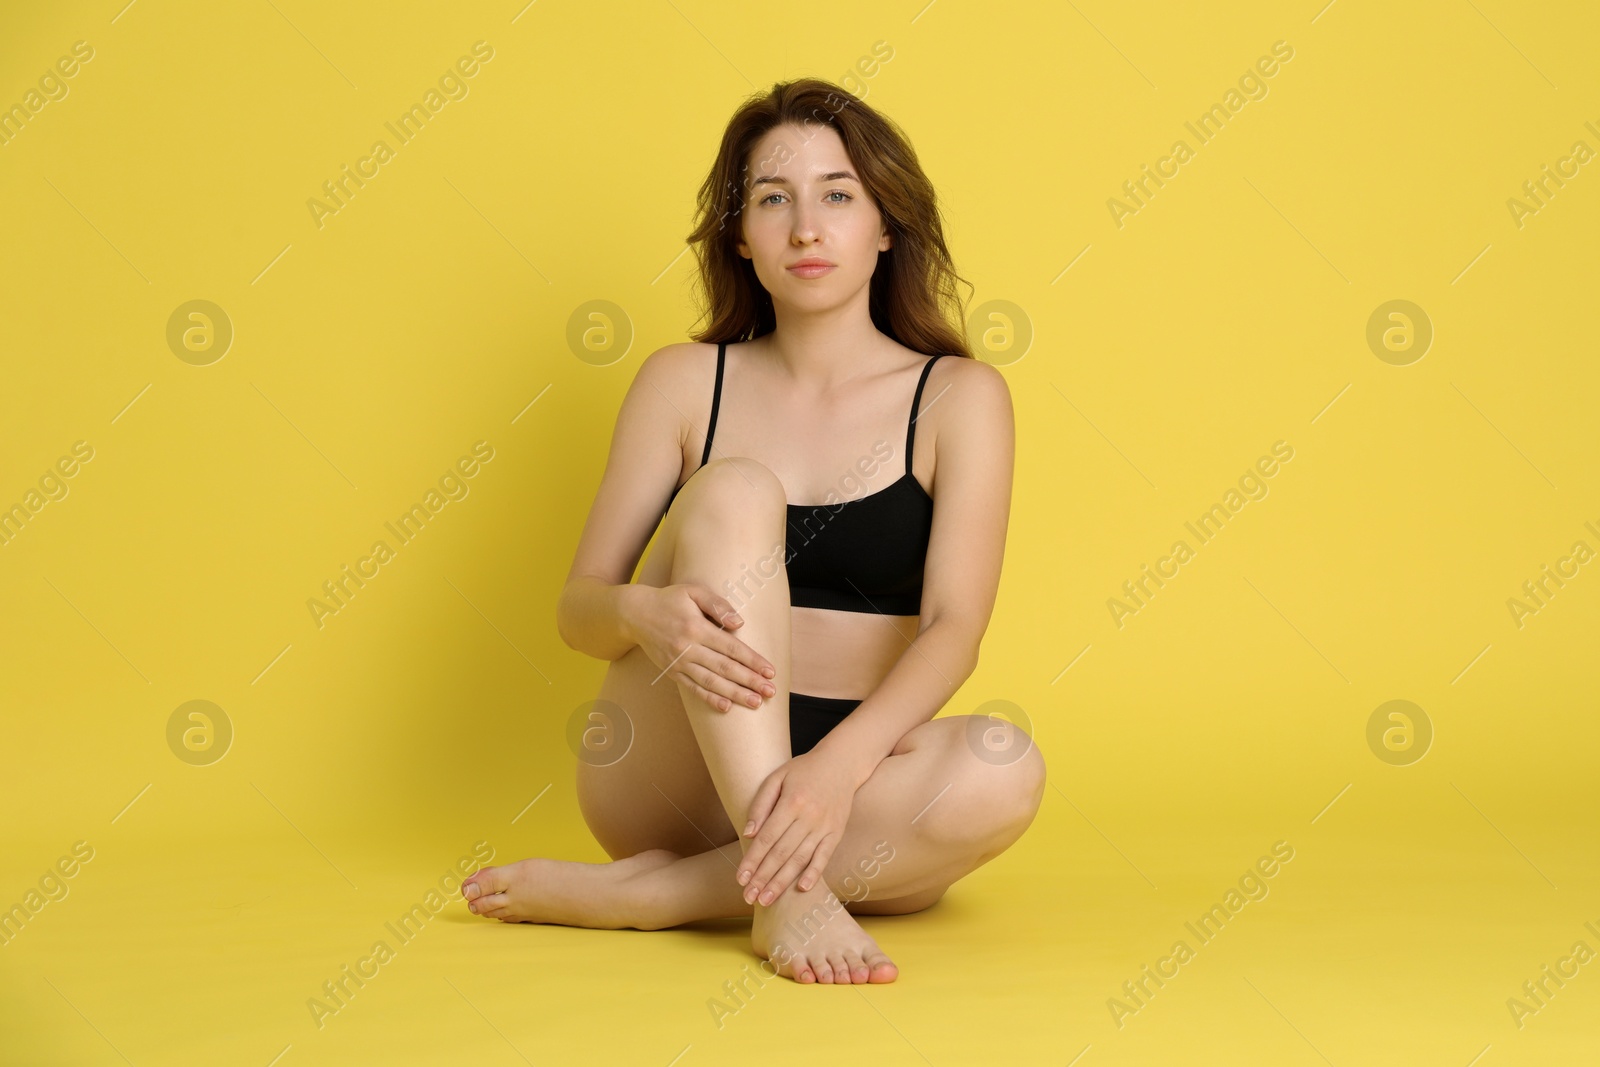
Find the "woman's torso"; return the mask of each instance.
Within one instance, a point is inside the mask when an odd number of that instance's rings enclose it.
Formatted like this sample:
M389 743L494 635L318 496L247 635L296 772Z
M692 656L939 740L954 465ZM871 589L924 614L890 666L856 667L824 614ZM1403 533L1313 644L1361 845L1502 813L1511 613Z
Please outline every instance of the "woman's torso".
M712 427L711 457L746 456L766 465L781 480L790 504L787 537L792 580L836 578L838 592L803 590L810 599L846 598L868 580L898 575L900 589L919 584L931 505L936 429L932 415L922 414L911 427L912 402L922 381L916 409L928 413L940 390L929 357L889 342L903 359L888 358L829 394L802 395L759 340L727 345L720 393L707 376L706 388L695 387L700 403L684 412L694 423L684 445L682 485L701 465L708 426ZM915 593L879 599L888 613L860 603L861 610L791 605L791 692L862 700L879 684L918 632ZM851 552L882 548L870 570L840 582L828 562L849 566ZM707 344L707 368L716 361L716 346ZM906 446L911 437L909 478Z

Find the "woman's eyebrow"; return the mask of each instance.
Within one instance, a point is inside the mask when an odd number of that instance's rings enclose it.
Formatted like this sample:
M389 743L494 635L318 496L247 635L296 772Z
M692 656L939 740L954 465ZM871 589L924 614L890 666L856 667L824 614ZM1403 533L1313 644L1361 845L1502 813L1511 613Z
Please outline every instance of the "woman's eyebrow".
M835 171L819 176L818 181L825 182L843 180L859 181L854 174L848 171ZM788 178L777 175L770 176L758 176L753 180L752 185L773 184L791 184Z

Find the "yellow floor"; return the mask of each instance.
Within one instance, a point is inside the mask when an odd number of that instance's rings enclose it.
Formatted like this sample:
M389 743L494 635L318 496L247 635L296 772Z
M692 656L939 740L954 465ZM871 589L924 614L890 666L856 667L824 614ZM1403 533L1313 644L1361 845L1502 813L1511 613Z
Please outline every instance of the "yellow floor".
M179 778L81 834L93 857L74 865L66 836L7 847L0 882L17 897L63 854L74 873L0 951L7 1019L0 1045L4 1064L634 1063L1115 1064L1582 1064L1600 1061L1600 967L1584 966L1518 1026L1507 1003L1562 960L1578 941L1600 946L1595 837L1553 824L1493 824L1477 809L1505 798L1472 797L1451 784L1410 794L1407 813L1393 812L1382 775L1359 778L1328 808L1331 793L1220 818L1211 832L1164 836L1172 820L1120 815L1110 797L1074 796L1052 786L1036 821L1016 848L958 884L936 908L915 916L864 920L903 972L894 985L851 989L766 980L736 1001L724 987L755 971L744 922L723 921L658 933L501 924L471 916L457 898L401 939L395 924L453 864L487 840L497 862L538 851L595 861L600 853L574 826L569 783L558 783L514 824L470 819L385 828L385 840L340 840L328 813L299 810L292 783L266 790L242 775L205 788L238 789L232 835L207 822L202 796ZM1244 881L1250 896L1207 943L1190 928L1281 841L1271 877ZM361 965L371 976L340 1004L322 989L371 954L380 940L393 955ZM1124 992L1150 965L1172 976L1138 1002ZM148 829L185 821L189 810L197 831L185 840ZM1193 952L1183 963L1170 957L1178 940Z

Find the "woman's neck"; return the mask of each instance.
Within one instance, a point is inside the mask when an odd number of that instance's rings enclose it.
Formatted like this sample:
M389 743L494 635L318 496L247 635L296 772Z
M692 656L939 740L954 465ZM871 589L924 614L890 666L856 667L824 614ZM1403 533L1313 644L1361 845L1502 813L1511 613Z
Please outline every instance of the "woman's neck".
M760 339L776 365L799 386L807 390L826 391L858 377L870 369L882 352L885 339L862 308L851 306L822 311L790 312L778 308L776 329Z

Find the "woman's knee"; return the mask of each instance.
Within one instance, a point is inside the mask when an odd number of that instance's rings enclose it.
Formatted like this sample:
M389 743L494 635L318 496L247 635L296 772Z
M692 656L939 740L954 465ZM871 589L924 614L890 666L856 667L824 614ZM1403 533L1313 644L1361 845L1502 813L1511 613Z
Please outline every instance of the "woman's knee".
M968 802L948 806L935 805L920 822L925 823L924 831L944 843L989 849L997 839L1012 842L1032 823L1047 785L1045 760L1033 738L1014 724L986 716L958 715L938 718L924 725L925 735L916 741L943 750L929 782L952 784L951 795L968 798Z
M985 792L994 799L997 814L1008 824L1017 824L1023 830L1030 824L1040 805L1047 786L1047 768L1037 741L1019 727L1002 721L1005 742L996 750L975 742L970 748L982 766L973 768L984 780ZM972 716L983 721L981 729L976 725L966 732L969 741L983 729L993 729L994 721L982 716Z
M680 498L687 498L696 507L747 509L752 506L786 503L786 494L781 482L771 470L759 461L746 456L714 458L694 473L681 491Z

